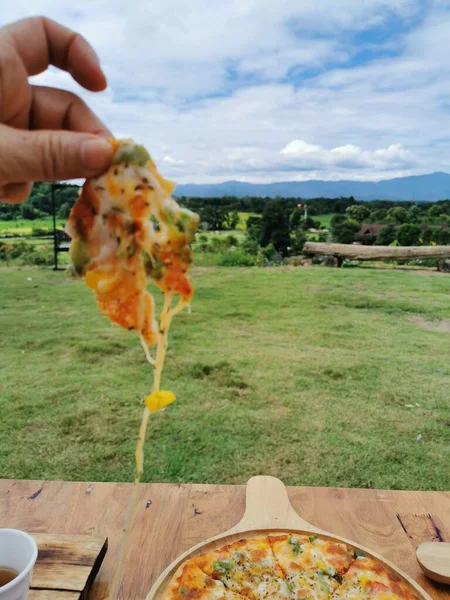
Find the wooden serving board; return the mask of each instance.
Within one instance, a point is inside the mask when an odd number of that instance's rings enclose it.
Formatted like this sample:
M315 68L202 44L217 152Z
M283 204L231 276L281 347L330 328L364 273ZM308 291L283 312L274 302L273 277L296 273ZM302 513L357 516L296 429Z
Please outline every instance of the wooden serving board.
M289 500L286 488L282 482L277 478L265 476L258 476L250 479L247 484L246 495L246 508L242 520L235 526L223 534L210 538L193 547L182 554L165 569L155 582L145 600L160 600L163 593L175 572L182 563L188 559L216 549L228 543L247 537L267 534L273 532L294 532L300 534L319 534L325 538L344 542L354 549L360 549L368 556L377 559L394 571L408 583L422 600L433 600L411 577L401 571L393 564L380 555L365 547L346 539L320 529L301 518L294 510Z
M104 538L86 535L37 534L32 534L38 546L38 558L34 568L29 600L86 600L90 589L105 556L108 545L108 540Z

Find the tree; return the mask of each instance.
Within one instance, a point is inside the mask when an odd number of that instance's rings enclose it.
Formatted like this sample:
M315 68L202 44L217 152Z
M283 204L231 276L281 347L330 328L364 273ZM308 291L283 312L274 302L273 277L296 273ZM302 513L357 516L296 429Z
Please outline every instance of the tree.
M302 230L306 231L309 229L320 229L321 225L320 221L312 219L313 218L309 216L305 218L307 219L302 219L300 223L300 226Z
M435 205L431 205L428 210L428 215L433 218L436 217L437 217L441 214L442 210L441 206L437 204L433 204Z
M343 224L346 220L346 219L345 215L341 214L334 214L331 220L331 228L332 230L337 227L338 227Z
M408 222L411 223L420 223L422 220L422 214L423 214L419 207L417 205L413 205L409 210L407 214L408 216Z
M379 233L376 239L376 245L387 246L393 243L396 238L396 231L394 226L390 224L385 226Z
M379 223L383 223L385 219L387 214L387 210L382 208L378 208L380 209L375 209L371 211L369 216L368 218L368 222L377 224Z
M408 214L407 210L403 207L398 206L393 208L389 209L386 215L386 222L392 222L397 224L408 223Z
M421 236L421 228L415 224L405 223L398 229L397 236L397 240L400 246L414 246L419 244L419 240Z
M240 219L237 211L233 211L231 212L227 212L225 215L225 220L224 218L226 228L232 230L236 229Z
M28 203L24 203L21 207L21 215L23 219L27 219L32 220L36 219L39 215L38 211L32 206Z
M291 240L291 255L297 255L301 253L304 245L307 240L305 233L301 229L297 229L294 233Z
M248 218L246 223L247 235L249 239L259 242L261 237L262 229L262 218L257 216L252 215Z
M200 212L200 218L201 222L207 224L208 228L216 231L225 229L225 222L228 215L227 211L222 207L218 205L206 205Z
M441 227L443 228L440 228L435 231L434 238L435 242L439 245L450 245L450 229L445 227Z
M355 235L360 228L360 224L353 219L349 219L339 220L333 217L332 222L332 235L333 241L340 243L347 244L352 244L355 240Z
M287 251L290 241L290 236L288 212L283 204L279 199L274 201L269 201L266 205L262 217L262 226L260 240L261 247L264 247L271 243L278 252L283 256L287 256Z
M424 245L429 245L431 242L433 238L433 229L430 227L424 227L426 228L422 228L421 240Z
M444 213L442 214L440 214L438 220L440 225L450 225L450 216Z
M346 208L345 215L346 213L347 217L353 219L359 223L366 222L371 212L369 207L362 205L352 205Z
M291 213L289 219L289 224L292 231L294 231L299 228L303 217L301 210L297 207L295 207Z
M61 206L57 214L59 218L63 219L67 219L69 216L71 208L70 204L68 202L64 202Z

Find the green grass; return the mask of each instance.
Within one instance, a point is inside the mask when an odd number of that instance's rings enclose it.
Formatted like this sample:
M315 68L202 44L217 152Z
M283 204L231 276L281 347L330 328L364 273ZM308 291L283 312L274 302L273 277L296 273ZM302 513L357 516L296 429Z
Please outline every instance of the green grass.
M15 221L4 221L0 220L0 235L16 235L18 236L31 235L33 228L48 229L51 233L53 230L53 222L51 217L41 219L29 220L22 219ZM57 227L62 228L65 224L67 220L65 219L57 219Z
M241 230L245 231L248 218L252 216L262 216L255 213L239 212L239 218L240 220L238 226L237 226L239 230Z
M191 315L183 313L173 323L163 385L177 394L177 402L151 418L146 453L145 481L243 483L250 476L260 473L276 475L291 484L450 490L450 390L449 332L423 329L423 323L445 322L450 316L450 277L434 273L344 269L306 268L250 269L197 267L193 274L197 291ZM35 269L1 269L0 326L2 337L0 356L0 469L1 477L130 481L133 474L133 456L143 399L151 389L151 373L135 335L114 326L98 313L92 294L81 282L67 279L64 273Z
M327 228L331 228L331 220L334 215L333 213L328 213L330 214L324 214L311 217L315 220L320 221L321 225Z

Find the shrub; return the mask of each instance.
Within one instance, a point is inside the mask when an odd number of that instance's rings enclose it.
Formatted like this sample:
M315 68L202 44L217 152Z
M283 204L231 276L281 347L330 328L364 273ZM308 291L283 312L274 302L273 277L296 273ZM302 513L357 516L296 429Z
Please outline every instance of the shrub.
M293 255L297 255L302 253L303 247L307 239L305 232L301 230L296 230L293 237L291 241L290 254Z
M262 226L263 225L261 217L251 215L247 220L246 227L248 236L253 239L257 241L261 238Z
M247 237L242 244L242 250L247 254L252 256L256 256L257 255L260 248L257 241L251 237Z
M14 260L23 265L37 265L41 266L53 264L53 252L51 247L47 246L35 246L22 241L12 244L0 244L0 259L5 261Z
M226 244L230 247L236 247L239 245L239 241L235 236L231 235L230 235L225 238L225 240Z
M251 256L240 250L232 251L230 250L223 253L219 258L218 264L221 266L230 266L228 267L237 266L253 266L255 263L255 259Z
M203 241L196 245L196 251L199 252L205 253L212 252L212 251L208 243Z
M397 239L398 243L402 246L413 246L419 244L419 240L421 236L421 229L418 225L414 224L404 223L399 229L397 233Z
M9 261L11 258L12 245L7 244L3 243L0 243L0 260L3 261Z
M29 244L23 241L19 241L11 246L11 250L10 254L12 259L22 258L28 255L33 252L33 248L31 244Z
M209 245L212 252L218 252L226 250L228 247L226 240L220 237L214 236L211 240Z
M396 238L396 231L393 225L388 225L382 228L376 239L376 244L383 246L389 246Z
M434 241L439 245L449 245L450 243L450 229L448 228L439 228L441 229L436 230L434 234Z
M360 228L360 226L357 222L352 219L345 219L343 220L335 218L342 215L338 215L332 218L332 232L333 240L339 243L348 244L352 244L355 240L355 235Z
M53 264L54 258L52 249L49 247L34 247L33 252L23 259L25 261L24 264L28 264L42 266L48 266Z
M377 237L375 234L367 234L362 236L361 237L360 235L359 240L362 244L363 245L370 246L374 244L375 244Z
M49 234L49 232L47 229L40 227L33 227L32 230L32 236L38 237L40 236L44 236Z

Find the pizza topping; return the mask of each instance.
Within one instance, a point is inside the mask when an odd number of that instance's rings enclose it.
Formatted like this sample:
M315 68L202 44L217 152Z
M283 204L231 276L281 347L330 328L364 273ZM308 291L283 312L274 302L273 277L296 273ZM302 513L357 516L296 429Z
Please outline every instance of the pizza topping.
M297 556L301 551L301 544L298 538L294 537L288 537L288 542L291 547L293 554Z
M331 568L326 568L328 569L325 569L318 571L318 574L324 575L326 576L333 577L337 574L336 573L335 569Z
M170 404L174 402L176 398L174 393L169 391L164 391L160 390L151 393L144 401L146 406L150 412L155 412Z
M214 561L213 564L214 571L222 574L225 575L235 566L234 562L230 560L223 560L221 561Z

